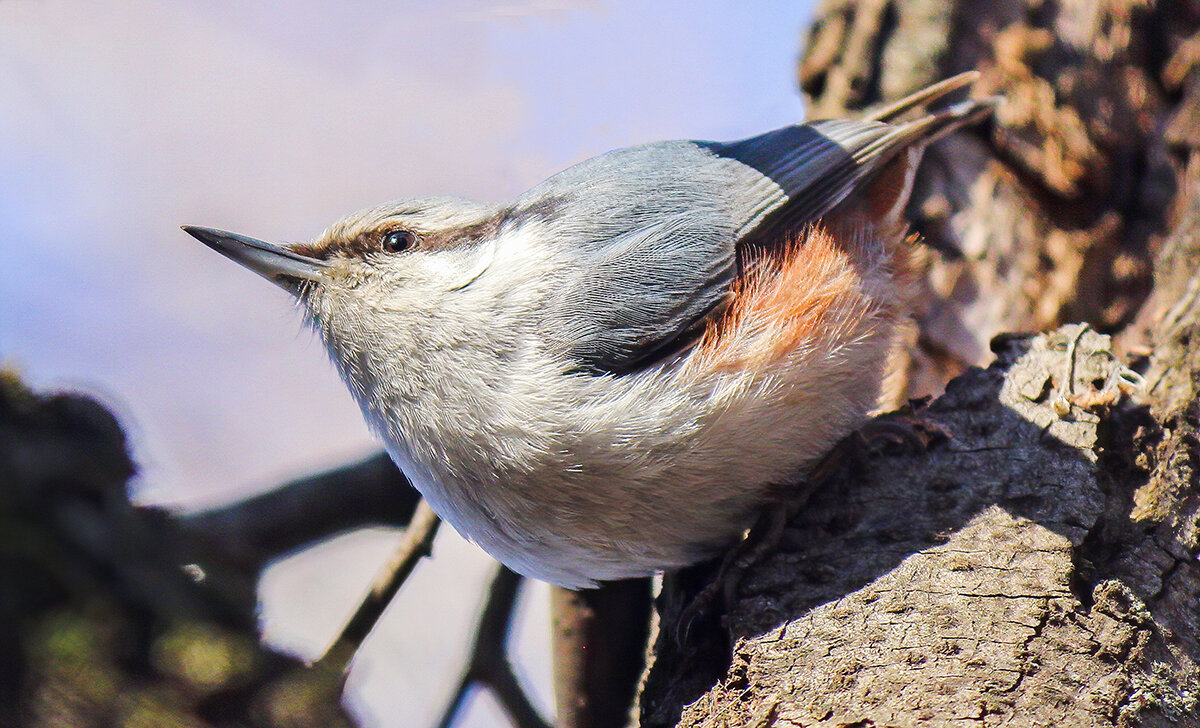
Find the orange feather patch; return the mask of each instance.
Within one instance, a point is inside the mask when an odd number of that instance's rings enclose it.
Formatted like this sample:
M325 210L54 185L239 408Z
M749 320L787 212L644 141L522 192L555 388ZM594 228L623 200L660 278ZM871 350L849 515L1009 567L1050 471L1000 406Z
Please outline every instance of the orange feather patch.
M733 286L731 302L721 317L706 330L688 363L698 371L766 370L785 357L823 357L836 354L839 347L852 345L878 332L882 325L894 323L898 310L894 296L897 274L905 269L906 245L898 240L885 247L880 240L838 240L825 226L813 225L800 230L778 253L761 256L746 267Z

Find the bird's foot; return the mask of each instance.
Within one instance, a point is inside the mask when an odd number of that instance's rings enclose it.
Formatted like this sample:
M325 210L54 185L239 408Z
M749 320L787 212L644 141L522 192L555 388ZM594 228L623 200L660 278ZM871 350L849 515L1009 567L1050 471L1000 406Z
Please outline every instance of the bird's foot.
M793 511L780 502L764 508L755 524L740 541L725 554L715 574L706 584L685 606L676 623L676 645L682 648L687 643L692 629L706 619L719 598L723 614L729 612L733 606L737 595L737 589L746 571L776 546L780 542L785 527Z
M813 493L839 473L845 465L859 462L872 452L888 449L902 448L905 452L925 452L932 444L951 438L950 433L938 423L924 416L918 403L895 412L880 416L863 425L841 440L823 457L799 486L787 492L783 499L765 507L754 525L740 542L727 552L714 575L681 612L676 629L676 645L683 646L693 628L707 617L719 596L723 613L728 613L735 604L738 588L746 572L780 543L787 524L806 505Z

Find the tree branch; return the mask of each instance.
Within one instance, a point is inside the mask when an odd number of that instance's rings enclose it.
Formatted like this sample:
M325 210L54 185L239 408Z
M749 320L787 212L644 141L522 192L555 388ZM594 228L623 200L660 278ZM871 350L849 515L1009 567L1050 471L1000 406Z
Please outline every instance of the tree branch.
M177 516L180 525L204 544L206 552L247 573L257 573L274 559L341 532L373 525L403 526L411 521L420 497L385 453L381 452L358 462L295 480L263 494L224 507Z
M377 577L371 589L334 643L319 662L320 667L340 666L344 673L358 649L374 627L390 602L412 572L419 560L429 555L441 520L423 498L418 505L405 533L404 538L393 557Z
M507 641L523 577L500 565L488 591L487 599L478 623L469 661L439 723L439 728L451 728L470 689L478 684L491 690L516 728L549 728L530 701L516 678L507 655Z

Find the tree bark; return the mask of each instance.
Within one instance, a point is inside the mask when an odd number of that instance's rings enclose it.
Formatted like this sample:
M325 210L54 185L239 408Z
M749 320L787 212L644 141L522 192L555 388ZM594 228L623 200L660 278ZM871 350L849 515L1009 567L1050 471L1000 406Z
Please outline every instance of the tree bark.
M790 524L778 549L749 569L729 613L675 643L673 604L687 602L688 590L663 603L663 628L640 704L645 726L803 725L808 726L1200 725L1200 488L1195 475L1200 417L1200 203L1200 4L1143 0L961 0L957 2L838 0L822 4L799 73L817 116L841 115L972 67L984 72L975 92L1005 98L991 130L952 137L929 151L908 213L926 242L926 305L892 391L893 399L946 391L913 417L942 437L923 452L874 451L848 463ZM1007 331L1052 329L1068 321L1085 321L1039 336L998 336ZM1122 362L1127 355L1146 378L1140 389Z
M1000 339L996 365L961 375L919 417L946 437L920 453L877 452L853 464L819 493L789 526L782 545L744 578L736 604L723 621L681 648L660 638L655 667L642 701L646 725L1164 725L1195 718L1200 694L1200 572L1195 561L1199 495L1191 471L1196 428L1181 418L1198 395L1157 410L1127 405L1113 409L1125 374L1106 337L1080 324L1037 337ZM1161 428L1158 417L1170 418L1171 430Z
M987 364L990 337L1006 331L1047 330L1063 322L1086 321L1109 333L1132 321L1150 288L1152 251L1168 231L1170 210L1180 183L1163 125L1181 106L1163 75L1169 56L1196 28L1196 5L1135 0L909 0L903 3L874 0L827 0L813 26L799 75L815 116L849 115L871 104L899 96L955 72L977 68L984 74L974 93L1004 99L989 134L960 134L929 150L909 211L913 225L925 241L926 288L919 341L896 391L916 395L931 394L967 366Z

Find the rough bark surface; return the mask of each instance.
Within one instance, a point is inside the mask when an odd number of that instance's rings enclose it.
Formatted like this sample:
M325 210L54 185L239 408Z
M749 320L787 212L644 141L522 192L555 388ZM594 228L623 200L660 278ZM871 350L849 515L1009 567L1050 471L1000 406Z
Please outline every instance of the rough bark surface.
M1180 462L1144 467L1162 458L1160 434L1146 409L1128 405L1112 411L1127 373L1111 350L1108 337L1077 324L1040 337L1004 339L993 367L970 371L952 382L945 394L916 416L942 438L921 453L873 453L847 466L789 525L782 546L751 569L725 622L677 651L669 639L659 639L658 662L642 699L646 725L1155 725L1193 718L1200 709L1200 591L1196 544L1185 544L1167 523L1178 519L1194 531L1196 513L1179 513L1174 502L1158 513L1141 515L1137 500L1168 491L1175 500L1195 499L1200 493ZM722 655L722 629L734 646ZM711 667L724 661L715 681Z

